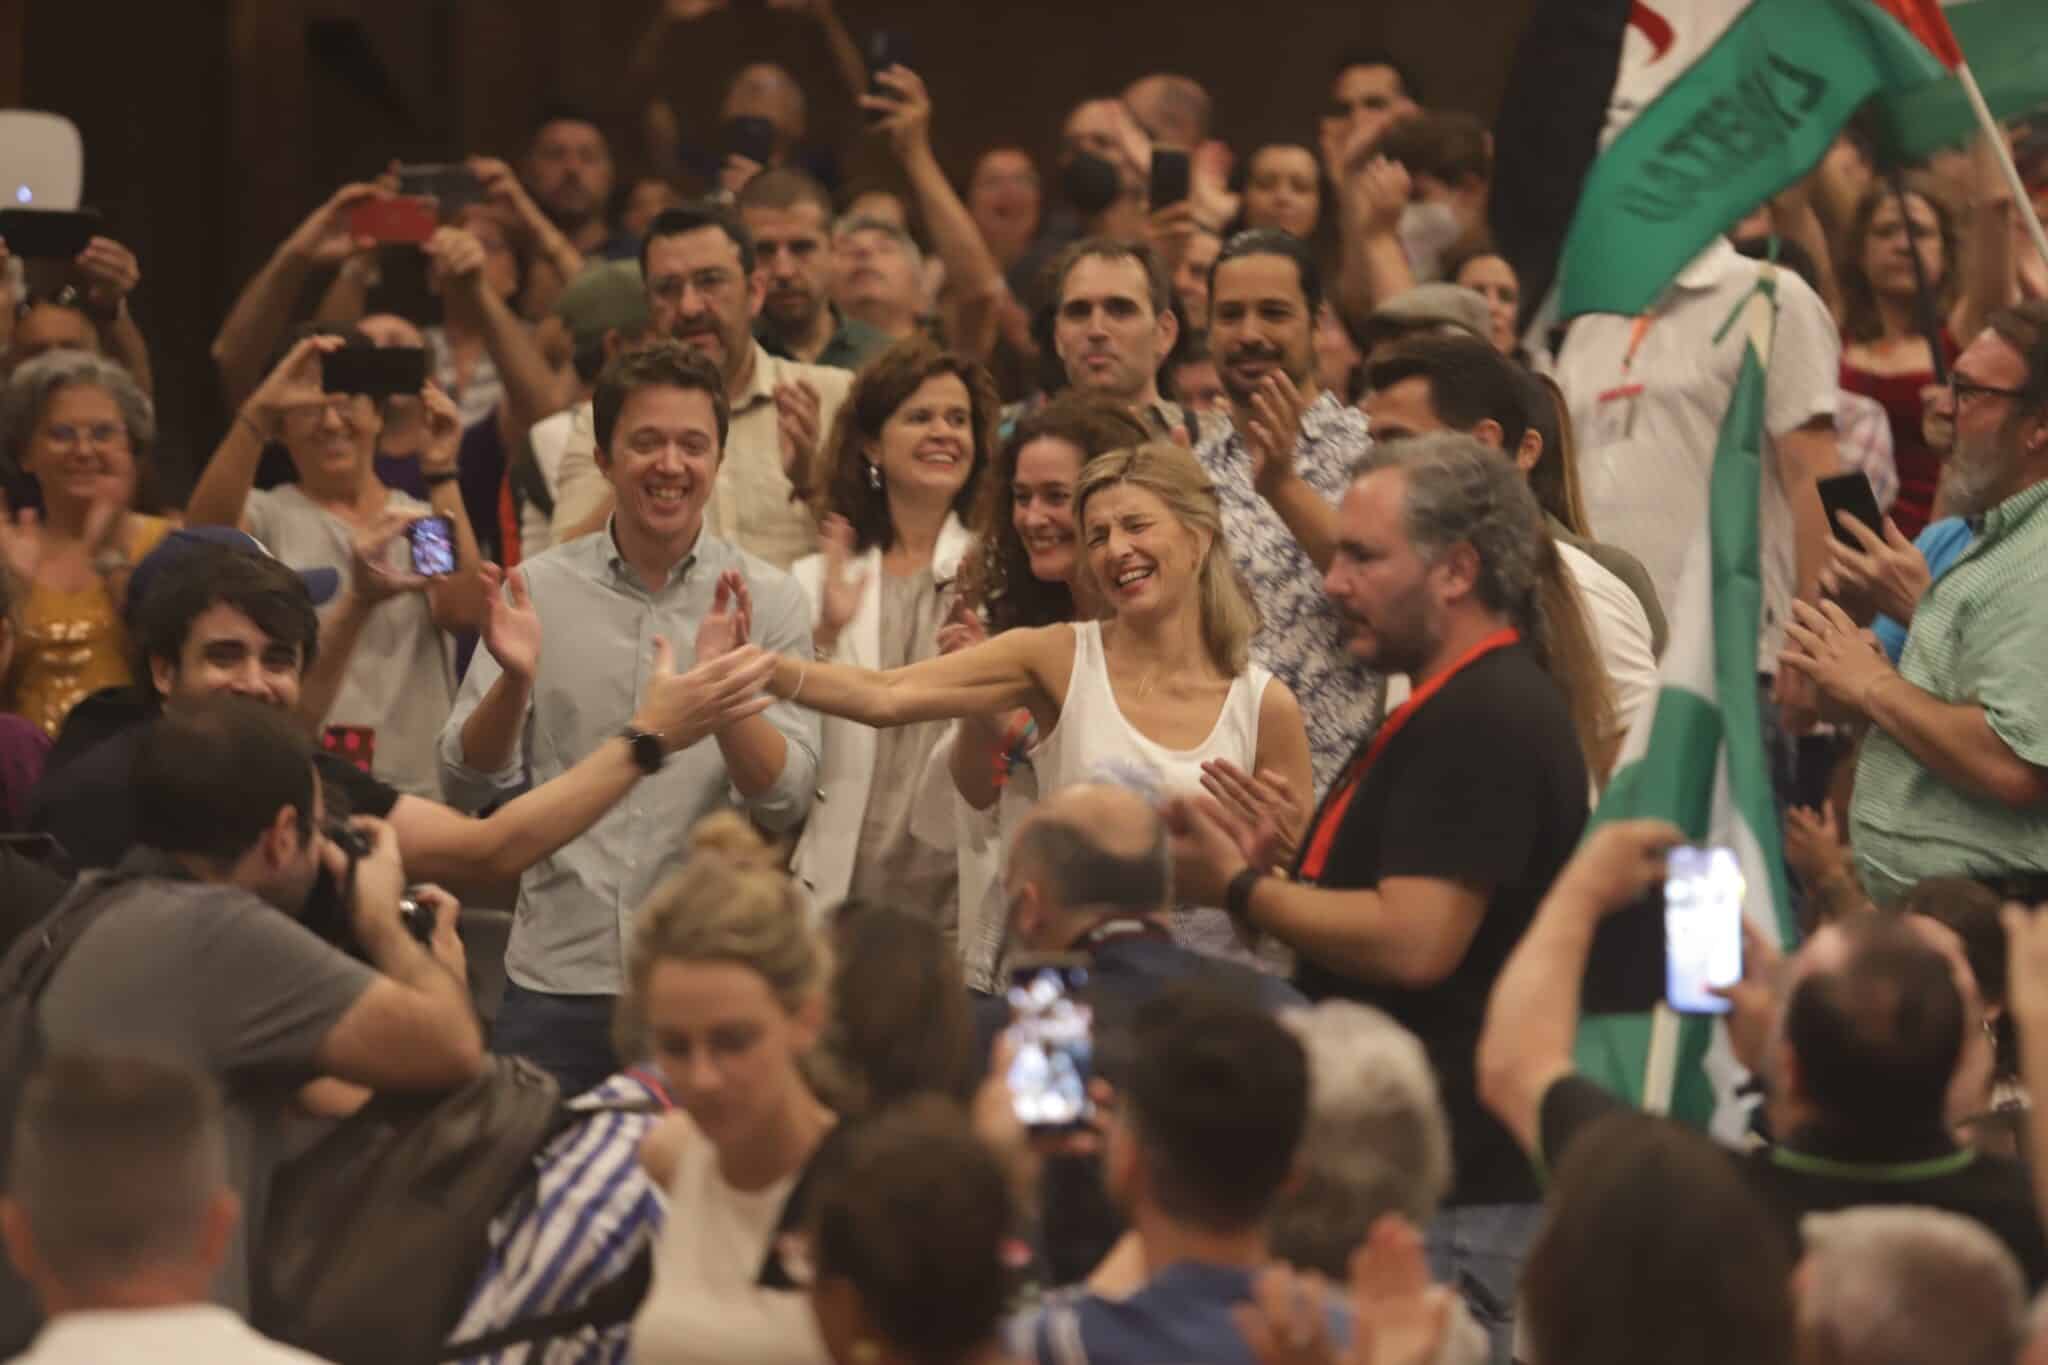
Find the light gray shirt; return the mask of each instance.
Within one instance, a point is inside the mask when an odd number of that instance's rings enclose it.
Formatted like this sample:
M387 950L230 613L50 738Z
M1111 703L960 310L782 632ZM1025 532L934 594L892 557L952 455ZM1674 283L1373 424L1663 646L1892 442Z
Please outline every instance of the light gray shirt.
M656 636L666 636L682 669L692 661L695 637L722 571L736 567L748 582L753 608L753 641L774 652L808 658L812 653L809 609L791 576L705 532L664 586L651 593L619 555L609 522L603 531L568 542L522 564L533 606L541 617L543 648L518 751L504 770L484 773L463 763L460 730L502 671L486 649L478 649L439 741L440 774L450 803L472 812L565 772L629 724L644 693ZM816 785L819 744L816 714L782 701L763 714L788 741L783 769L769 790L749 802L732 787L720 747L709 737L670 758L660 773L643 781L583 834L523 874L505 963L510 979L528 989L561 994L617 994L622 987L624 954L633 915L658 883L681 865L692 825L714 810L736 806L770 829L792 830L804 819Z
M442 795L432 756L434 743L456 694L452 642L434 622L426 592L409 592L390 597L369 611L324 724L368 727L373 733L373 775L403 792L437 801ZM249 531L283 562L297 569L324 567L336 569L345 587L353 582L355 530L313 501L295 483L250 493L245 509ZM398 490L387 490L386 508L414 518L431 515L432 507Z

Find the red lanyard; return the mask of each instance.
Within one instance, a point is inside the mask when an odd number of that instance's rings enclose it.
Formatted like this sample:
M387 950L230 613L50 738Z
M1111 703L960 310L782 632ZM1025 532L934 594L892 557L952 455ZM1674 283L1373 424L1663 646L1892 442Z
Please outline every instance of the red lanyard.
M1419 709L1459 673L1485 655L1519 642L1519 630L1509 627L1485 638L1417 691L1385 719L1365 753L1353 763L1342 779L1340 787L1325 805L1306 850L1297 867L1297 879L1312 883L1321 877L1333 842L1351 803L1368 770Z

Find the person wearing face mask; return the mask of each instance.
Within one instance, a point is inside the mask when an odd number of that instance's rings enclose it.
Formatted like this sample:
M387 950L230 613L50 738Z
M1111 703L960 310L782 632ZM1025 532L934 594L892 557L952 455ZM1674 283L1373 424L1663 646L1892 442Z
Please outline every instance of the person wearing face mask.
M823 551L793 565L793 575L810 601L816 655L865 667L894 668L933 656L961 559L972 545L961 514L972 506L994 442L996 399L986 373L962 357L915 337L891 347L862 371L842 408L827 450L821 509ZM950 937L957 923L958 868L955 858L912 837L911 824L919 776L946 728L939 723L882 731L829 718L820 727L820 802L794 852L793 872L820 908L848 899L898 902L931 916Z
M1394 123L1371 147L1362 149L1341 164L1338 201L1341 213L1341 261L1335 294L1340 307L1352 317L1367 317L1378 305L1418 284L1447 278L1445 266L1459 247L1474 248L1486 240L1485 211L1491 180L1491 140L1479 122L1463 114L1421 114Z
M1063 123L1055 178L1056 202L1035 246L1007 270L1010 291L1031 317L1046 303L1046 267L1065 249L1081 238L1106 238L1121 242L1139 242L1148 239L1147 187L1151 160L1151 141L1123 102L1099 97L1077 104Z
M454 402L431 382L421 392L431 437L417 458L432 501L423 502L382 483L373 462L383 424L380 403L372 395L323 392L321 359L357 339L318 334L300 340L246 402L204 471L185 510L190 524L240 527L295 566L333 568L347 587L355 579L358 539L376 535L391 557L407 553L397 542L410 522L434 514L451 520L455 571L435 579L402 572L402 590L385 597L349 590L322 628L329 649L350 661L323 718L327 724L367 730L372 773L401 792L438 800L441 792L431 747L456 695L453 654L446 632L476 629L484 617L479 554L454 467L461 429ZM263 449L273 439L283 442L297 477L294 482L262 491L251 487Z
M648 296L650 335L675 340L710 361L724 378L731 428L705 514L712 533L782 568L816 549L816 524L804 500L813 480L815 453L853 380L849 371L771 357L750 330L763 305L767 279L757 271L753 238L738 216L717 204L701 201L656 217L642 246L642 272ZM557 546L601 529L614 507L611 487L598 466L592 409L586 404L579 412L559 466L553 526Z

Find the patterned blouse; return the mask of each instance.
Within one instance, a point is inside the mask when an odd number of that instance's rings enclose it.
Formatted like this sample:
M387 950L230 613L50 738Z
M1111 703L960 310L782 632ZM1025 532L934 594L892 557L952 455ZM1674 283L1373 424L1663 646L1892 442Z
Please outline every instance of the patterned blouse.
M1258 608L1262 624L1252 643L1252 659L1282 679L1293 692L1304 714L1318 801L1353 750L1380 722L1385 680L1354 659L1345 648L1339 615L1323 591L1323 576L1277 513L1252 487L1250 455L1234 426L1227 425L1200 445L1196 455L1216 484L1223 511L1224 532L1234 562ZM1350 482L1350 469L1370 444L1364 416L1325 391L1306 411L1295 464L1302 479L1334 504Z

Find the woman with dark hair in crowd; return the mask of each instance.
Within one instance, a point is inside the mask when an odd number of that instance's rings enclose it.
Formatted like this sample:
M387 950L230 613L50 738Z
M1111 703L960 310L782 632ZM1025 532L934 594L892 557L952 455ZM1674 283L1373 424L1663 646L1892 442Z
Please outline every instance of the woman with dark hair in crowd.
M1512 264L1486 243L1454 250L1444 261L1444 276L1447 281L1478 293L1487 302L1490 324L1487 339L1503 354L1526 362L1529 358L1521 349L1519 333L1520 287L1519 277Z
M961 1109L934 1096L911 1101L861 1127L822 1165L811 1225L812 1311L834 1365L994 1365L1004 1359L997 1333L1011 1289L1003 1251L1017 1221L1011 1188L1002 1162L976 1137Z
M739 1361L813 1364L826 1358L822 1342L780 1253L798 1183L837 1121L806 1080L806 1062L826 1024L830 951L811 923L801 892L779 866L777 854L736 814L720 813L696 827L686 868L663 883L642 907L634 923L618 1016L617 1043L621 1057L650 1056L679 1109L648 1134L642 1160L666 1195L670 1213L655 1244L653 1284L632 1331L632 1358L646 1365Z
M1989 314L2008 302L2012 276L2011 197L1980 149L1979 186L1967 244L1962 240L1953 210L1930 179L1909 177L1903 199L1887 183L1873 183L1859 198L1845 230L1835 272L1842 302L1841 387L1881 403L1889 421L1900 488L1890 514L1904 536L1915 537L1934 516L1941 457L1923 434L1923 411L1935 381L1935 359L1922 325L1909 237L1941 314L1943 371L1982 329Z
M54 737L72 706L92 692L132 682L132 653L122 617L131 569L170 532L172 523L134 510L156 429L152 402L126 370L114 362L84 351L59 350L17 368L0 397L0 468L34 480L42 510L14 512L0 491L0 571L14 575L20 596L20 630L10 671L0 677L4 703Z
M791 570L811 603L817 658L884 670L912 664L935 655L961 561L973 543L963 517L972 508L995 444L997 400L987 373L971 361L916 336L891 346L863 368L840 409L822 457L819 501L823 551L796 561ZM958 867L950 853L914 838L909 827L921 775L946 726L935 722L884 731L829 718L820 729L820 795L793 858L794 873L821 907L850 897L918 907L951 935L957 930Z
M1149 435L1135 415L1107 398L1070 390L1024 415L998 453L974 509L970 526L977 546L961 566L960 606L941 635L941 650L949 653L1008 630L1100 617L1104 612L1083 565L1074 499L1084 466L1097 455L1143 443ZM1005 715L964 716L933 757L937 768L923 779L917 832L936 845L953 847L960 863L960 950L969 986L992 990L1005 927L996 882L1008 831L1038 794L1030 757L1039 737L1030 712L1020 709Z
M956 953L927 915L883 905L848 901L833 911L832 939L835 968L830 987L830 1010L813 1075L814 1087L842 1118L873 1114L917 1095L937 1094L965 1105L980 1082L972 1019Z
M1530 1365L1633 1365L1653 1359L1664 1365L1792 1365L1794 1332L1790 1287L1793 1265L1782 1230L1724 1153L1703 1137L1669 1122L1633 1114L1617 1114L1601 1120L1569 1145L1549 1187L1547 1218L1522 1270L1521 1303Z
M804 705L877 728L1027 708L1042 735L1034 758L1041 793L1105 774L1160 788L1195 789L1218 762L1267 778L1279 795L1249 818L1271 814L1283 830L1299 830L1313 786L1301 709L1289 689L1248 657L1257 614L1229 560L1216 492L1201 465L1179 444L1156 442L1098 457L1084 468L1075 499L1090 590L1109 602L1109 618L1009 631L954 653L896 669L873 670L785 657L778 663L768 690ZM1247 955L1221 909L1195 907L1174 912L1174 935L1191 948L1231 956Z

